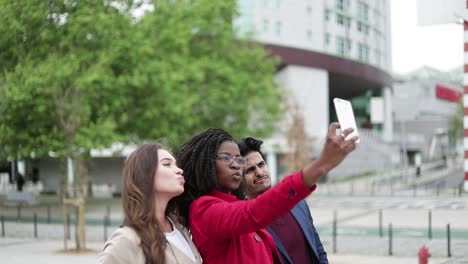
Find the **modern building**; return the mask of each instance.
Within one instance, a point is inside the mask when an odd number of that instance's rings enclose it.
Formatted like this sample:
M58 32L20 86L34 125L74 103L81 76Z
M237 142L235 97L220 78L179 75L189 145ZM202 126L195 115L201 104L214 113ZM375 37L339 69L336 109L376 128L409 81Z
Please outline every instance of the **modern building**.
M235 22L239 35L250 37L266 46L272 53L280 58L281 62L276 75L278 86L286 92L302 112L306 132L312 144L312 151L319 149L330 122L336 120L332 102L335 97L351 100L355 111L358 126L371 126L382 132L384 141L392 141L393 123L391 109L391 91L392 87L391 66L390 9L389 0L377 0L373 1L355 0L238 0L240 16ZM283 128L277 135L267 141L266 146L270 165L275 164L272 174L282 175L281 154L288 146ZM378 124L371 124L370 102L372 97L381 98L381 119ZM355 170L346 170L345 174L352 174L360 172Z
M238 0L240 16L233 21L240 37L249 37L261 43L275 55L280 58L280 64L277 70L276 78L279 88L290 94L290 102L296 105L304 120L304 128L310 142L311 154L320 149L330 122L336 119L331 99L337 97L352 100L358 126L369 125L371 118L369 108L371 97L383 98L382 120L373 126L379 133L378 142L391 141L392 137L391 92L392 78L389 73L391 68L390 13L389 0ZM118 192L120 188L121 170L124 158L95 153L90 169L91 178L98 188L110 187ZM21 164L17 170L22 172L29 180L35 172L44 186L43 190L52 192L58 189L64 170L58 161L51 159L35 163ZM276 135L266 141L265 148L274 179L284 172L283 160L288 150L287 133L289 127L283 126ZM368 148L376 147L367 140L360 149L361 155L354 155L359 158L353 159L336 171L338 176L351 175L369 170L367 166L361 166L362 161L368 159ZM381 158L372 165L382 167L386 160L394 161L399 159L387 156L395 151L381 151ZM6 164L5 171L15 170L14 166ZM4 183L8 176L3 174Z
M460 42L460 54L464 59L462 84L464 88L463 95L464 119L463 117L464 139L464 165L463 174L464 184L464 190L468 192L468 113L467 109L468 105L468 47L468 1L464 0L454 0L450 1L438 0L417 0L417 9L418 25L425 25L460 24L463 28L463 46Z
M452 127L453 120L456 116L457 104L462 96L463 92L461 77L462 77L462 68L445 73L429 67L424 67L402 76L395 76L392 101L395 133L394 134L394 140L396 144L405 145L406 150L410 163L413 163L415 155L420 155L422 159L427 160L440 159L446 156L456 154L456 145L449 145L449 132Z
M284 89L290 101L296 105L303 120L311 155L315 155L320 150L330 122L337 120L332 101L335 97L347 99L352 102L362 140L357 150L337 168L329 174L330 179L389 169L400 164L407 156L412 163L417 152L425 159L429 159L434 152L443 146L444 139L440 135L447 131L449 118L453 113L456 104L446 98L459 94L460 88L457 83L441 78L425 78L442 74L429 69L424 69L406 76L391 76L390 0L238 0L240 14L234 23L240 37L249 37L259 42L281 60L275 76L279 89ZM94 158L90 168L90 173L96 188L113 192L120 192L121 171L125 154L116 157L104 151L92 153ZM289 120L285 120L283 125L273 137L266 139L264 148L275 182L285 171L285 157L289 151L288 132L291 128L287 126ZM52 159L18 168L26 175L33 173L36 167L46 192L57 190L64 170L57 161ZM6 163L4 171L15 170Z

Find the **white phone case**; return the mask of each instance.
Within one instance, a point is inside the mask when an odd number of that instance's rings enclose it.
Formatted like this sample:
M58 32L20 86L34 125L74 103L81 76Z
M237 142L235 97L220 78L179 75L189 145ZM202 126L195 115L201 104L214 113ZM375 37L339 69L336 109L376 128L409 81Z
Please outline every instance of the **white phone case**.
M333 100L338 120L339 123L342 131L349 128L353 128L355 130L344 139L348 140L353 137L359 135L352 106L350 101L338 98L334 98ZM359 138L356 142L357 143L361 142Z

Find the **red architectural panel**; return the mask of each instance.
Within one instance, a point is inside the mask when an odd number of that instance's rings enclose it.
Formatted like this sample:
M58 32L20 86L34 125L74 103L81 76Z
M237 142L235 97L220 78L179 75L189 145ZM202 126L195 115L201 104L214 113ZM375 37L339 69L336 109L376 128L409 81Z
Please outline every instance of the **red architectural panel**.
M458 91L442 85L437 84L439 85L436 85L436 97L443 100L451 102L458 102L460 98L462 95L462 93Z

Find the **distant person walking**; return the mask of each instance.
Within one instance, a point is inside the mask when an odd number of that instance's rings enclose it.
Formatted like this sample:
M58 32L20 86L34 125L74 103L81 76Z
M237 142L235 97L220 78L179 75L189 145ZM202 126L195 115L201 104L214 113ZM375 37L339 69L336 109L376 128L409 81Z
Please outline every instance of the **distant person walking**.
M181 194L184 190L184 181L183 171L176 165L176 161L172 155L158 143L143 145L132 153L125 162L123 173L123 191L122 196L124 215L123 225L114 232L106 243L98 258L99 263L108 264L140 264L179 263L198 264L202 263L201 257L191 239L187 230L179 224L175 205L173 198Z
M328 264L327 254L322 244L317 231L314 226L312 217L308 205L303 199L290 211L276 220L266 228L273 238L282 260L283 264ZM254 199L267 191L271 188L271 179L269 169L261 149L262 141L251 137L247 137L238 142L241 155L247 158L247 163L244 169L244 180L246 185L247 199Z
M25 180L24 176L20 173L17 173L16 181L17 187L17 191L21 192L23 191L23 187L25 184Z

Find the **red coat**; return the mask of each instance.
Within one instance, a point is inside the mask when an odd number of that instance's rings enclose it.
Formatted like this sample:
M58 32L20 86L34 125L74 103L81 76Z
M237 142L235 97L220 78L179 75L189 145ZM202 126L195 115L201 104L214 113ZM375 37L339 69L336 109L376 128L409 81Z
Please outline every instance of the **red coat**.
M206 264L218 263L222 264L235 263L247 264L268 263L282 263L273 240L269 233L264 229L279 217L287 213L300 201L305 198L316 188L315 184L310 190L305 186L302 179L302 170L284 179L281 183L280 183L255 199L247 201L238 200L235 196L216 191L195 200L190 206L190 225L192 237Z

